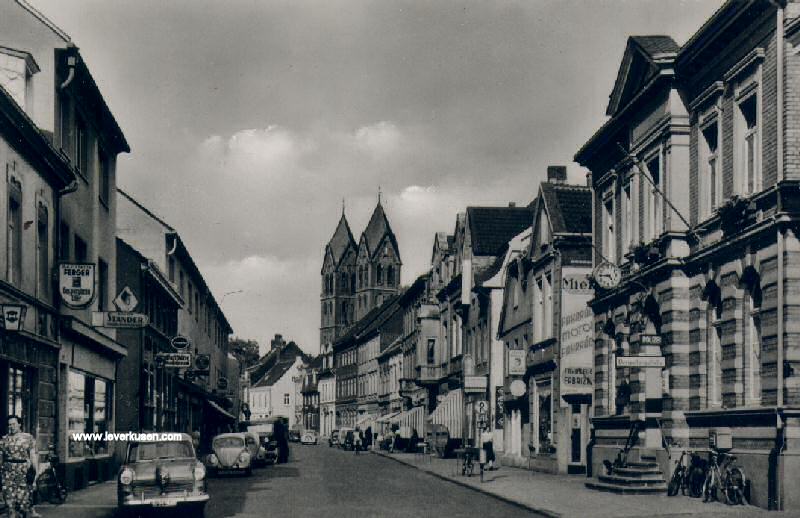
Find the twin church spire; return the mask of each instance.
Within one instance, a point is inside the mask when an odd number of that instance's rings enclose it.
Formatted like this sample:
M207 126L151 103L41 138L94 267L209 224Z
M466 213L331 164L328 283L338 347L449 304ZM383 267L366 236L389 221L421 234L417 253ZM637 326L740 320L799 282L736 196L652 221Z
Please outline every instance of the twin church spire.
M381 202L381 194L379 190L377 203L367 225L356 243L346 217L344 199L342 203L342 212L336 228L325 248L325 256L322 265L320 345L330 343L342 336L347 329L374 308L378 307L389 297L399 292L401 268L402 264L397 240Z

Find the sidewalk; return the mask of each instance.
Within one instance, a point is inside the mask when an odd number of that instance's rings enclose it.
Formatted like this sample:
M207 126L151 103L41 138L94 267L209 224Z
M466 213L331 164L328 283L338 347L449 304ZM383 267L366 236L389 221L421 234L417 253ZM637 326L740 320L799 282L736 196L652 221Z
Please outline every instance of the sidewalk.
M702 500L680 496L675 497L644 495L620 495L592 490L585 487L586 477L555 475L504 466L495 471L485 472L483 484L478 473L468 477L461 476L457 460L402 453L390 454L386 452L373 450L374 453L420 470L442 479L470 488L541 514L553 517L583 517L590 516L598 518L702 515L707 516L734 517L767 516L773 517L800 516L798 513L779 513L749 506L729 506L722 503L703 503Z
M62 518L82 517L91 518L111 516L116 508L116 481L112 480L95 484L88 487L68 494L66 503L59 505L55 505L47 503L38 504L35 509L45 518L55 517Z

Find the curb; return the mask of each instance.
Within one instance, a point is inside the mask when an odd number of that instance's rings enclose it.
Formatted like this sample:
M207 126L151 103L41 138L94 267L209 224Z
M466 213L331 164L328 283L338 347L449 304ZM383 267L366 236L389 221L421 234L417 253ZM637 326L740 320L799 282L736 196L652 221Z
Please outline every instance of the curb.
M383 453L372 450L370 453L386 458L403 465L417 470L437 478L486 495L516 507L542 515L551 518L561 518L562 514L546 509L538 508L513 499L461 481L455 478L451 478L432 471L427 470L414 464L408 463L402 460Z

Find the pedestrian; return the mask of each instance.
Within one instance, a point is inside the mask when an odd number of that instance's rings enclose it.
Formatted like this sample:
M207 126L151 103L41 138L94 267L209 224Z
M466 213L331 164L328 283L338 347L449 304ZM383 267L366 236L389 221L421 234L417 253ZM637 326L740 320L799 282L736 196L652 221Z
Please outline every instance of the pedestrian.
M412 453L416 453L419 441L419 436L416 428L413 427L411 437L409 443L407 447L407 452Z
M483 431L481 435L482 448L485 450L486 458L487 470L496 470L495 461L495 454L493 448L493 432L487 429L488 430Z
M19 516L32 517L41 516L32 508L31 489L35 485L38 471L38 453L36 449L36 440L32 435L21 431L22 425L21 418L11 414L7 419L8 427L8 433L0 439L0 452L2 456L2 467L0 471L2 475L2 492L8 511L9 518L15 518Z
M357 427L354 434L354 448L355 454L357 454L358 455L362 447L363 438L361 430Z
M629 380L625 376L617 389L615 400L615 411L616 415L620 415L624 414L626 406L630 403L631 391Z
M373 435L372 431L371 426L368 426L365 432L364 446L365 450L367 450L371 449L373 441Z
M196 429L191 433L192 440L192 444L195 450L195 454L199 459L201 456L201 436L200 431Z

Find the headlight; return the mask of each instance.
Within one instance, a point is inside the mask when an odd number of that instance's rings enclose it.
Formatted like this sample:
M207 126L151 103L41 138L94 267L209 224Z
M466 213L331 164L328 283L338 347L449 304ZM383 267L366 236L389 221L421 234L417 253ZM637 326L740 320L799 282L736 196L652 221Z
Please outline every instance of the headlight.
M250 460L250 454L247 452L242 452L239 457L239 462L242 464L248 464Z
M121 471L119 478L120 483L124 485L130 485L135 478L135 473L131 468L126 467Z
M206 475L206 470L202 463L197 462L199 463L195 464L194 471L194 477L196 481L199 481L204 479Z
M218 463L218 459L216 455L212 453L208 456L208 460L209 464L213 465L217 465Z

